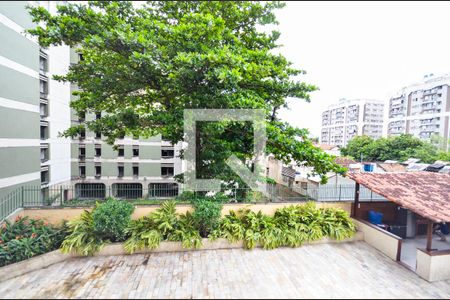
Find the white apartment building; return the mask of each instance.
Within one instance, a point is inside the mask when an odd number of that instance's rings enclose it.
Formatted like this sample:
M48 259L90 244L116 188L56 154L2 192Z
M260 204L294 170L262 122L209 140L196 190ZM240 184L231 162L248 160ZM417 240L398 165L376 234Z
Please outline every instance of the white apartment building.
M439 76L435 76L431 74L424 77L422 81L410 85L403 88L389 100L389 106L387 128L387 135L392 136L405 133L413 135L424 140L428 140L432 135L436 134L448 140L450 134L449 130L450 122L450 94L449 90L450 82L450 74Z
M383 101L367 99L342 99L336 104L330 105L322 114L322 125L320 142L324 144L334 145L342 147L346 146L349 140L358 135L366 135L375 138L382 137L383 131L384 105Z

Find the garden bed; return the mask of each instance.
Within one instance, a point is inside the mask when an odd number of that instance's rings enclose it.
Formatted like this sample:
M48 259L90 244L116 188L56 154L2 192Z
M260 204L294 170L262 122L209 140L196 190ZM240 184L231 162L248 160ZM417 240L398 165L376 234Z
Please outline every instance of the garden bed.
M81 255L71 254L63 254L59 249L51 252L37 256L31 258L23 261L5 266L0 268L0 282L20 276L30 272L46 268L54 264L62 262L68 259L86 257ZM158 248L154 249L146 249L134 252L134 254L173 252L200 251L207 250L234 249L239 249L243 248L243 242L230 243L225 239L219 239L213 242L205 238L201 240L203 246L199 249L187 249L183 247L181 242L162 242ZM100 251L93 256L96 256L134 255L126 252L123 247L123 243L112 243L114 244L107 245ZM333 239L325 238L324 239L305 243L304 245L322 244L329 243L345 243L363 240L363 232L358 232L351 238L339 241Z

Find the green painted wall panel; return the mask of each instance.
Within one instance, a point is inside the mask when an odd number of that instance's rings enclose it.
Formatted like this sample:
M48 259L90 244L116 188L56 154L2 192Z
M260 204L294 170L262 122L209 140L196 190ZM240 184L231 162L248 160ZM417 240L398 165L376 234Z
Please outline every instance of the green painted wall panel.
M1 107L0 112L0 138L36 139L40 139L40 117L38 113L31 112Z
M21 195L21 188L24 187L40 187L40 179L36 179L38 180L33 180L31 181L18 184L6 187L0 189L0 201L5 198L10 196L13 193L20 193ZM26 192L24 192L25 197L26 196Z
M118 174L118 172L117 163L111 162L104 162L100 165L102 165L102 176L112 176L116 177Z
M90 159L94 158L95 154L94 144L87 144L85 145L86 151L86 158L90 158Z
M141 145L140 147L139 154L139 158L144 159L160 159L161 157L161 147L159 146L155 146Z
M86 176L89 177L95 176L95 172L94 163L93 161L86 161Z
M127 177L131 177L133 175L132 170L132 163L125 163L124 166L124 176Z
M140 163L139 166L139 176L150 177L157 176L161 176L161 167L160 163Z
M78 159L79 149L79 144L77 143L71 143L71 158L76 159Z
M12 100L18 101L29 104L39 105L39 80L30 76L6 67L0 65L0 97Z
M0 178L4 178L26 174L40 171L40 147L8 147L6 148L0 148Z
M132 145L124 145L124 157L127 159L131 159L132 157Z
M34 26L31 17L25 7L27 5L27 1L0 1L0 13L12 20L17 24L26 29L33 28Z
M111 145L106 144L102 144L102 156L100 157L108 159L114 158L117 158L117 151L113 150Z
M71 176L79 176L78 162L71 162Z
M15 62L39 72L39 46L20 34L0 23L0 41L8 41L0 44L0 56L3 56Z

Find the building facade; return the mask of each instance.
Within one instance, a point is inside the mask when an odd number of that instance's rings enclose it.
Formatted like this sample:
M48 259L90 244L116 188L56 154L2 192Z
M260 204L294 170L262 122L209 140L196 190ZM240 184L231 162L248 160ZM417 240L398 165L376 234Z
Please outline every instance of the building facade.
M382 101L365 99L356 99L352 100L342 99L338 103L330 106L322 114L321 143L343 147L355 136L360 135L366 135L375 138L382 137L383 131L384 105Z
M449 88L450 84L450 74L439 76L433 76L432 74L423 78L423 80L403 88L389 100L389 107L387 127L387 136L393 136L403 134L411 134L424 140L428 140L434 135L438 135L444 138L445 142L443 144L448 146L447 142L450 136L449 128L450 124L450 92Z
M87 131L77 139L72 139L71 150L71 179L75 186L75 198L101 198L110 196L118 198L172 197L178 195L179 187L173 177L182 172L182 164L179 154L182 144L173 145L169 142L162 140L160 136L152 137L147 139L128 137L116 140L117 151L104 141L100 133ZM72 126L101 117L101 113L95 114L89 113L80 117L72 109L71 116ZM71 49L71 63L76 64L82 58L76 50ZM72 85L72 90L77 90L76 86Z
M23 186L42 186L42 196L46 196L47 186L70 181L70 140L58 138L58 133L70 126L70 112L69 108L70 88L67 84L60 83L52 79L52 74L60 74L68 70L70 54L69 48L65 46L42 49L34 38L24 34L25 30L34 26L25 6L29 4L34 5L43 5L52 11L56 8L56 2L42 1L24 2L12 1L10 2L0 2L0 34L2 42L0 46L0 140L0 199L5 196Z

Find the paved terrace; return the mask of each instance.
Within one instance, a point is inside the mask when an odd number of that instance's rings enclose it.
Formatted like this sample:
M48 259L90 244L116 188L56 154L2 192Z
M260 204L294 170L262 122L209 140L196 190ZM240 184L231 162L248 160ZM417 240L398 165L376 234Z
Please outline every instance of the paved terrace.
M282 298L328 297L424 298L450 298L450 281L428 283L410 271L394 262L363 242L357 243L313 245L294 249L285 248L268 251L260 249L249 251L239 249L150 254L142 255L81 258L74 259L4 282L0 284L0 297L7 298L135 298Z

